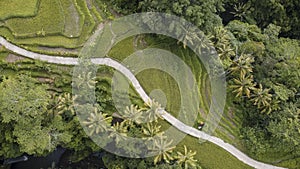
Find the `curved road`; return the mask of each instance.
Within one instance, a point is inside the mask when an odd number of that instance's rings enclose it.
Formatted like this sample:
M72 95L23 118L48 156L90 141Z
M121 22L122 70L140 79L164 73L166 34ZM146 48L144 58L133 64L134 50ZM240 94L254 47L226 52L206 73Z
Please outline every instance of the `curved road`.
M249 157L230 144L226 143L221 139L207 134L192 127L186 125L180 121L164 110L161 111L161 116L167 121L175 127L181 131L192 136L209 141L221 147L230 153L241 161L248 165L258 169L283 169L283 168L263 163L255 160ZM36 59L50 63L69 65L78 65L78 58L72 58L57 56L52 56L40 54L28 51L10 43L0 36L0 44L4 46L9 50L20 55L33 59ZM96 64L108 66L112 67L120 72L126 76L131 82L145 103L151 99L145 92L132 72L124 66L116 61L109 58L92 58L91 61Z

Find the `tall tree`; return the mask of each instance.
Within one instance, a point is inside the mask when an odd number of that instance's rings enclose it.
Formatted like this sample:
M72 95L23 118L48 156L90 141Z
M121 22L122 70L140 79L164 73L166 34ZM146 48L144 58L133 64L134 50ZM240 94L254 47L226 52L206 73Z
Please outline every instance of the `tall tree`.
M262 84L259 84L259 88L253 88L253 98L250 100L254 102L254 106L255 105L264 112L270 113L271 109L271 105L272 95L269 93L270 89L263 89Z
M96 78L97 77L93 76L92 72L83 72L79 73L77 77L74 80L74 81L76 85L75 87L80 88L88 87L89 88L94 89L95 87L96 82L97 84Z
M73 100L74 100L70 93L63 93L56 97L56 104L54 108L55 114L59 114L60 115L66 112L67 113L71 115L75 115L74 103Z
M216 26L221 26L221 19L216 12L223 11L222 2L218 0L207 1L205 0L200 0L196 1L192 0L176 0L171 3L167 0L161 0L163 1L155 0L124 1L120 0L112 0L110 1L116 11L126 14L141 12L159 12L173 14L182 17L191 22L195 25L207 31L212 29Z
M218 55L222 61L224 66L227 67L232 64L231 57L235 56L235 53L234 48L231 41L232 41L232 38L230 32L226 29L224 27L220 26L221 27L215 27L213 31L209 33L209 38L212 42L215 48L218 53Z
M173 140L168 140L166 136L163 135L163 133L161 134L153 140L153 145L150 145L149 149L155 154L157 154L154 159L154 164L157 164L158 162L165 161L166 163L170 163L170 160L173 160L174 158L172 154L172 152L175 147L175 146L172 145Z
M128 131L128 125L124 123L124 121L120 123L118 122L113 125L113 129L112 129L110 134L109 137L115 139L116 144L120 144L118 143L122 140L126 140L126 138Z
M271 114L272 120L267 127L267 130L271 133L271 137L274 145L276 145L277 152L278 151L279 151L287 153L294 156L295 157L299 156L300 152L300 111L299 104L300 106L300 101L299 99L292 103L286 103L283 109L277 113Z
M0 143L2 150L9 150L8 151L4 151L0 151L0 155L3 155L7 157L19 155L17 153L13 155L8 152L10 151L25 152L29 154L38 154L40 155L49 152L48 145L49 136L48 134L49 130L43 122L43 121L47 114L48 106L50 102L50 95L47 91L48 86L44 85L38 85L36 80L27 75L19 75L14 78L10 76L8 79L4 79L0 86L0 115L1 125L6 126L4 127L11 130L9 131L0 131L1 133L5 132L7 138L5 142ZM15 150L10 150L6 149L7 145L8 146Z
M249 98L250 98L251 90L254 88L255 84L253 82L253 76L251 75L245 76L247 75L243 74L238 78L234 78L233 81L234 84L233 84L228 87L232 88L234 93L236 93L236 97L240 97L245 95L246 96Z
M147 136L152 137L159 133L160 131L161 126L159 125L155 122L149 122L147 123L143 126L142 127L143 133Z
M89 135L97 134L108 131L110 127L109 126L111 125L112 117L105 113L100 112L98 106L84 105L82 106L85 107L86 107L89 114L89 115L85 121L83 122L89 129L90 130Z
M176 155L177 163L185 169L194 168L196 168L197 164L196 165L197 160L194 159L194 157L196 154L195 150L194 152L190 150L189 149L189 152L187 148L185 144L184 146L184 151L183 153L179 152L177 152L177 157Z
M147 121L150 122L155 121L159 118L161 118L160 111L164 108L162 108L161 104L160 104L154 100L152 100L148 101L145 105L146 105L146 108L142 109L143 111L144 116L145 116Z
M252 65L251 65L254 61L254 57L249 54L246 54L242 53L233 63L229 69L232 74L240 75L241 76L249 74L253 72L252 67Z
M270 24L275 24L283 28L282 33L284 36L288 36L294 38L299 38L300 36L299 25L300 23L298 18L300 17L299 11L300 3L298 0L276 0L272 1L268 0L251 0L247 1L243 0L226 0L223 1L226 11L227 15L223 15L223 19L227 20L238 19L244 22L247 22L251 24L255 24L262 28L264 28ZM234 16L231 18L224 18L230 16L231 12Z
M134 124L132 123L141 124L143 121L143 116L140 109L137 108L139 107L132 105L128 106L127 106L123 114L121 115L122 117L125 121L126 124L127 122L127 125L131 126Z

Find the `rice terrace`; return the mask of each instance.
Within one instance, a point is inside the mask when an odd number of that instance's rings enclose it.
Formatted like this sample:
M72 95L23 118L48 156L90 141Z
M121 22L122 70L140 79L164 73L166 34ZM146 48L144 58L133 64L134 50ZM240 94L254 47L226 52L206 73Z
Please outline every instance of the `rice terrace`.
M283 168L300 169L300 50L299 39L300 15L298 11L300 5L299 1L219 0L176 0L172 1L140 0L0 0L0 169L39 169L43 168L98 169L155 168L216 169L245 169L249 168L270 169Z

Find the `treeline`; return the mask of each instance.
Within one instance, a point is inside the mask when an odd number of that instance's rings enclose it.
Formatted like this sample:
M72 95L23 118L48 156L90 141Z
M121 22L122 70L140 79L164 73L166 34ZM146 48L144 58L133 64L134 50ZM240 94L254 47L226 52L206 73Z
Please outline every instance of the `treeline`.
M171 2L167 0L115 0L110 0L113 9L122 14L129 14L141 12L158 12L171 13L175 15L183 17L194 24L199 27L204 31L211 31L214 27L222 24L226 24L232 20L239 20L251 24L256 25L261 28L265 28L271 23L282 27L280 35L284 37L296 38L300 38L300 13L298 12L300 8L300 2L296 0L276 0L272 1L268 0L213 0L209 1L203 0L175 0Z

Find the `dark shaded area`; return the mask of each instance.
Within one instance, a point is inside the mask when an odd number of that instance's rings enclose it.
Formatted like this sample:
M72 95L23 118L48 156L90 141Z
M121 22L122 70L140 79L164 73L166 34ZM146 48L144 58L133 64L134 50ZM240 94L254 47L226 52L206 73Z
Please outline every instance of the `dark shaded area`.
M14 164L12 163L17 163L21 162L26 161L28 160L28 156L24 155L19 157L13 158L9 158L11 159L4 160L3 164L5 165Z
M106 168L102 160L102 158L105 154L105 152L98 152L94 153L82 160L77 162L73 162L69 159L72 155L72 151L68 150L62 155L58 166L63 169L68 168L77 169L87 169L92 168L102 169L106 169Z
M81 160L77 162L72 162L71 159L73 155L74 151L63 149L65 148L58 147L55 151L48 155L44 157L40 157L26 156L22 156L5 160L0 160L0 164L6 163L4 166L8 169L46 169L55 167L56 168L67 169L65 168L76 169L90 169L88 168L106 169L106 168L102 160L102 157L107 153L103 152L97 152L90 155L82 160ZM24 157L28 157L27 161L24 161Z
M58 147L55 151L45 157L38 157L28 156L28 160L27 161L15 163L11 165L11 169L38 169L51 167L53 163L56 165L58 164L61 157L65 151L65 149L60 147Z
M263 0L224 0L223 3L225 11L217 14L222 18L222 22L225 26L232 20L240 20L240 21L255 25L262 29L266 28L270 24L274 24L281 27L281 31L279 35L281 37L286 37L290 38L299 39L300 37L300 29L299 25L300 25L299 19L300 15L299 11L300 9L300 0L279 0L275 1ZM236 17L233 13L237 14Z

